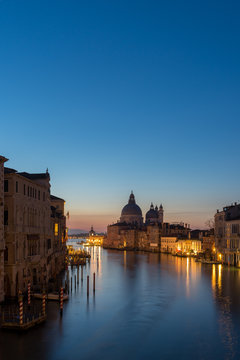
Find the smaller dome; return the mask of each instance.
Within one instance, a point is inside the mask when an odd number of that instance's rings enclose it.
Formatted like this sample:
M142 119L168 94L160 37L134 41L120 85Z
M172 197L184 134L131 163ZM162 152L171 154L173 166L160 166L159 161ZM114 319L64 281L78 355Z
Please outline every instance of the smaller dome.
M151 202L150 210L146 213L146 217L147 221L149 219L158 219L158 214L157 212L154 208L153 204Z

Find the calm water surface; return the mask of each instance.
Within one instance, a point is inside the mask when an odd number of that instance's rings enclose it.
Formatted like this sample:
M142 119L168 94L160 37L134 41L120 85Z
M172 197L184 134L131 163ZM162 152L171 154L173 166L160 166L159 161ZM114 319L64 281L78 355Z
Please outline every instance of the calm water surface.
M91 262L84 270L84 278L75 291L74 286L72 295L68 302L64 304L64 312L61 320L57 303L49 303L47 309L48 319L45 324L24 334L0 332L0 359L53 359L147 359L240 359L240 270L216 265L212 266L196 263L194 259L178 258L162 254L140 253L105 250L100 248L91 248L92 257ZM92 273L96 271L96 293L94 298L92 292ZM90 275L90 295L88 301L86 294L86 275Z

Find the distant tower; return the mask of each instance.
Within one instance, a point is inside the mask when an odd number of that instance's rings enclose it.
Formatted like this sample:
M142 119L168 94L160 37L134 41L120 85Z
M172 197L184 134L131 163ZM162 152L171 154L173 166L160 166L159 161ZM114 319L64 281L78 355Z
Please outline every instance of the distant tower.
M161 204L158 211L158 219L159 223L163 224L163 220L164 212L162 204Z
M93 226L91 226L91 230L89 232L89 236L95 236L96 234L96 233L93 228Z

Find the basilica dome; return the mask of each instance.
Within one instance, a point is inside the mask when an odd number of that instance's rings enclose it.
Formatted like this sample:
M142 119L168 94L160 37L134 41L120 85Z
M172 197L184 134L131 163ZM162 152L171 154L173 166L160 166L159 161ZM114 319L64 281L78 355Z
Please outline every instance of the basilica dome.
M149 219L158 219L158 213L156 208L155 210L153 204L151 204L150 209L146 214L146 221Z
M142 222L142 212L140 207L136 204L134 195L135 194L131 193L128 204L124 206L122 210L121 215L120 221L122 222L131 223L136 223L141 224Z

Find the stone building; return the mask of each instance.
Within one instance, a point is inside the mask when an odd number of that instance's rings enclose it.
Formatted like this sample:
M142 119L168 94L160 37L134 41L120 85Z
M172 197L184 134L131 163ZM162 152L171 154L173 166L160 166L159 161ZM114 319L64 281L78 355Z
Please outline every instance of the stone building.
M177 242L178 238L175 236L169 236L165 237L165 236L161 238L161 252L175 254L177 249Z
M4 252L5 248L4 229L4 163L8 160L4 157L0 155L0 301L1 303L4 299Z
M128 204L123 207L121 214L120 223L134 224L140 226L143 224L142 209L141 211L140 207L136 204L135 199L133 192L132 192L129 198Z
M23 172L17 172L15 169L5 168L4 191L5 204L4 205L4 227L6 244L5 253L5 273L4 286L6 296L16 296L19 290L25 291L29 281L35 288L46 286L50 280L56 276L58 272L62 269L64 264L66 229L66 220L64 214L64 200L54 197L50 195L50 176L48 172L44 173L34 174Z
M240 204L236 203L229 206L224 207L222 211L218 211L215 215L215 245L217 253L218 259L229 265L232 265L240 267Z
M107 248L132 249L157 252L161 251L161 237L169 235L169 236L181 234L187 236L189 229L180 224L174 224L164 223L163 218L164 212L162 204L158 207L154 207L152 203L145 217L145 223L143 223L142 211L140 207L136 204L134 194L131 193L128 204L123 207L121 214L120 221L112 225L109 225L107 231L107 237L104 239L103 246Z

